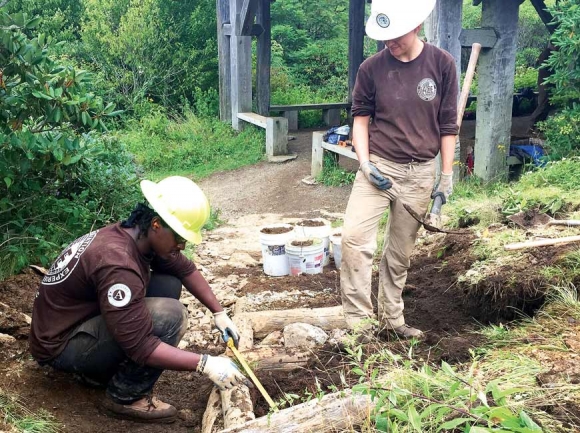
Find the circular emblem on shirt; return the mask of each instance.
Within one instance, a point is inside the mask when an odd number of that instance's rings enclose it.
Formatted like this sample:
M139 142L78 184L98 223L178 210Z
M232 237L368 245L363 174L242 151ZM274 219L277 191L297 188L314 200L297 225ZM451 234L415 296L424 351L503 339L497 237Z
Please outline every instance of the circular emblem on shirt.
M78 264L82 255L96 237L98 230L96 230L85 235L75 240L63 250L57 260L53 264L43 279L42 283L46 285L55 285L67 279L72 273Z
M108 293L108 300L111 305L115 307L121 307L125 306L130 302L131 298L131 291L127 285L121 284L115 284L109 288Z
M377 15L376 20L377 23L379 27L384 28L385 28L389 27L390 23L390 20L387 15L381 13Z
M417 87L417 91L418 95L421 99L425 101L429 101L433 100L436 96L437 92L437 88L436 84L433 79L429 78L425 78L420 81Z

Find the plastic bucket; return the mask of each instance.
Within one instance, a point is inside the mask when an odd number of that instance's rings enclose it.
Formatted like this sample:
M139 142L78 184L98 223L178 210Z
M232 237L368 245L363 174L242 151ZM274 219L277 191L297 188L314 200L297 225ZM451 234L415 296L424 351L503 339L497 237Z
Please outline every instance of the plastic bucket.
M266 275L273 276L283 276L288 275L290 271L288 259L285 246L295 235L293 226L289 224L275 224L267 226L261 228L259 239L261 244L261 248L263 260L263 270Z
M331 233L331 227L329 222L321 218L316 218L314 219L307 219L297 223L295 227L295 230L297 237L306 238L319 238L323 241L324 255L324 261L323 265L325 266L329 264L330 254L330 244L329 237Z
M335 234L330 236L330 241L332 245L332 248L335 266L339 270L341 266L341 258L342 254L341 249L341 245L342 239L341 234Z
M303 273L308 274L317 274L322 273L323 269L324 252L323 241L319 238L296 238L286 243L286 251L288 258L290 271L290 275L296 276Z

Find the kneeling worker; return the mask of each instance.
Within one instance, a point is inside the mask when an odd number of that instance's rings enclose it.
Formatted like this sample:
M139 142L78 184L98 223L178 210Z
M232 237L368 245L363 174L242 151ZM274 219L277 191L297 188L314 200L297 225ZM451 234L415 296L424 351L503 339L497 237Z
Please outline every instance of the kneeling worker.
M200 232L210 213L209 202L199 187L188 178L173 176L156 183L144 180L140 187L150 206L138 204L127 220L91 232L72 242L61 254L42 281L34 305L30 337L30 351L39 364L72 373L87 384L106 387L106 396L103 406L115 415L141 421L156 422L172 422L177 414L176 408L153 397L150 393L163 370L197 371L207 376L221 389L230 388L247 381L232 361L226 358L188 352L176 348L187 328L187 311L179 301L182 285L213 313L215 324L225 340L232 337L236 345L239 339L238 330L223 309L207 282L193 263L181 253L187 240L196 244L202 240Z

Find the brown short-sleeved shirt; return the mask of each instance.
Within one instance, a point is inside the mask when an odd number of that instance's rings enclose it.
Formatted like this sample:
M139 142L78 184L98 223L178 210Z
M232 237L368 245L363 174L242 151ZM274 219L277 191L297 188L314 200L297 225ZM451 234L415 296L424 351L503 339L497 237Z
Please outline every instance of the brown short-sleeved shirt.
M171 275L182 279L196 270L195 264L180 253L167 260L162 260L158 257L148 258L140 253L134 240L118 223L89 233L77 239L68 246L54 263L40 285L34 304L30 338L30 351L39 362L48 362L60 354L74 329L92 317L103 315L110 332L129 357L142 365L161 341L152 334L152 321L144 300L151 270Z
M414 161L424 162L434 158L440 150L440 137L446 135L454 135L458 134L457 113L458 82L454 59L450 54L432 45L425 43L423 50L417 58L409 62L402 62L391 55L388 49L384 49L363 62L358 71L352 98L352 116L372 116L372 122L369 126L369 152L396 163L406 163Z

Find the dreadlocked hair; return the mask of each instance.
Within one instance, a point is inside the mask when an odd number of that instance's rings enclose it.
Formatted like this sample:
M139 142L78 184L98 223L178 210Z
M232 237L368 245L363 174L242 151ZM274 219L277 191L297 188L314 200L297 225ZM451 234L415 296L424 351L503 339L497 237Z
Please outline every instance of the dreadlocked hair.
M128 219L121 222L121 227L126 228L132 228L138 225L139 229L139 235L146 237L149 228L152 220L154 217L159 216L155 211L143 203L138 203L135 208L130 215Z

